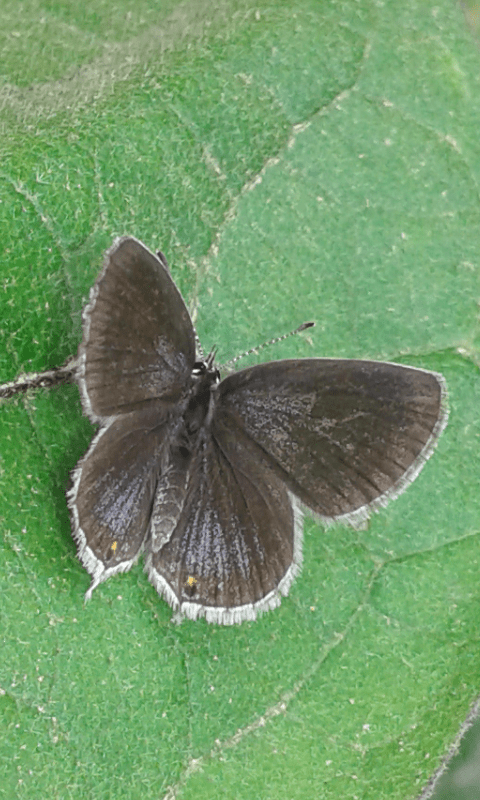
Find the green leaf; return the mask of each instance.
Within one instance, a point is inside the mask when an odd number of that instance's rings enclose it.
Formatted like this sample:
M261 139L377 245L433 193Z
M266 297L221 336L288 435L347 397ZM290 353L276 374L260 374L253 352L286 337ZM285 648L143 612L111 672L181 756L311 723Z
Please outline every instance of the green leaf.
M88 606L82 601L90 579L76 558L64 496L69 474L87 447L94 429L83 416L75 386L33 392L0 406L0 502L3 639L0 662L2 797L126 798L349 798L402 800L415 797L436 769L479 690L480 437L479 400L480 55L458 7L448 1L374 4L371 0L268 2L255 8L243 0L173 2L93 0L87 7L60 0L5 2L0 10L3 47L1 95L0 214L2 257L0 304L0 380L57 365L76 352L81 333L81 310L101 264L102 254L115 235L129 233L166 253L174 277L192 309L205 351L217 344L221 361L313 318L318 327L272 348L269 358L317 355L390 359L443 372L450 390L451 418L434 457L405 495L373 518L366 532L306 523L303 571L281 607L255 622L228 629L190 621L172 625L170 610L149 584L140 564L98 588Z

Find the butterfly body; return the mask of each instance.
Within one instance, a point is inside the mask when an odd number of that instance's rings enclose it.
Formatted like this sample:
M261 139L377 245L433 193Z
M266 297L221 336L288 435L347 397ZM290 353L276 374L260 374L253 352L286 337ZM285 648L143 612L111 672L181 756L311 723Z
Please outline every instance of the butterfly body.
M79 351L79 384L84 410L101 428L75 471L69 501L80 560L93 577L90 591L113 574L128 569L143 551L148 576L159 593L182 615L228 624L253 618L278 604L301 567L302 507L326 522L338 519L357 525L404 490L422 468L447 420L446 393L442 375L383 362L324 359L304 359L270 362L245 369L221 379L210 355L205 361L195 361L195 334L188 312L163 259L129 236L113 243L84 313L84 335Z

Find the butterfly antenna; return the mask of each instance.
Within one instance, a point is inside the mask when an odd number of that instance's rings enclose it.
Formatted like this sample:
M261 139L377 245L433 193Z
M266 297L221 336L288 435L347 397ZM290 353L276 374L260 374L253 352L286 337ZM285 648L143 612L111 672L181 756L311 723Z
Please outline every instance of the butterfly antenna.
M273 338L256 347L250 349L233 358L221 366L225 368L232 366L240 360L252 354L255 354L267 347L282 341L307 329L315 326L315 322L305 322L295 329L278 337Z
M218 348L215 345L205 360L205 362L208 368L210 368L213 366Z
M206 357L198 335L195 329L194 330L194 334L196 346L196 351L197 357L199 361L205 361Z

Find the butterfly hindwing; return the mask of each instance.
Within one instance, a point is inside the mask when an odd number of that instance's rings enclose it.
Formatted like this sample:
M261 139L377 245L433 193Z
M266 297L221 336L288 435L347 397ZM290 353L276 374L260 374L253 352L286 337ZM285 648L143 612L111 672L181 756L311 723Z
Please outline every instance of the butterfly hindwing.
M241 436L224 441L221 447L210 436L200 448L192 465L184 508L169 542L147 557L147 571L153 584L172 606L191 618L206 616L207 620L227 624L255 618L259 610L265 610L278 604L280 594L286 593L299 567L301 556L301 519L286 488L270 468L256 459L256 448L247 438Z
M159 472L168 436L168 426L165 411L157 405L113 419L109 425L101 428L83 459L78 464L72 476L74 485L68 494L79 558L93 578L88 597L95 586L117 572L128 570L143 549L148 533L152 505Z

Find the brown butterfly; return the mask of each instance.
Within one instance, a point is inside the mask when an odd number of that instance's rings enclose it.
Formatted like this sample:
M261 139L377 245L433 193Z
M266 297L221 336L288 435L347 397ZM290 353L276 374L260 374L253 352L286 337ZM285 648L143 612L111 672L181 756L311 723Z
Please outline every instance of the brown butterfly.
M446 388L441 374L390 363L320 358L276 361L254 366L221 378L211 356L196 361L194 329L187 308L170 275L163 254L155 255L134 238L124 237L114 242L85 307L77 373L84 411L100 427L87 453L74 470L69 500L79 558L93 579L86 596L111 575L128 570L143 550L149 579L171 606L187 617L228 624L249 620L279 604L300 569L302 554L302 507L324 521L341 520L357 525L404 490L421 471L447 421Z

